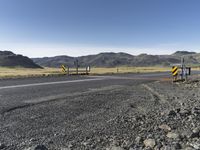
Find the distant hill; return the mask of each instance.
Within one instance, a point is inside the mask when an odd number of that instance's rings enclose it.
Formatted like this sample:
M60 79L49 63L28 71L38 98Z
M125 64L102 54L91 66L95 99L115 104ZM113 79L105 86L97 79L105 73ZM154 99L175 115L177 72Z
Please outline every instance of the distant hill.
M177 56L190 55L196 54L196 52L192 52L184 51L177 51L173 54L171 55Z
M17 55L10 51L0 51L0 66L5 67L17 67L32 68L43 68L41 67L37 64L36 64L29 58L21 55Z
M191 64L200 64L200 54L195 53L195 52L182 51L178 51L173 54L169 55L155 55L141 54L136 56L125 53L114 53L110 52L106 53L102 53L95 55L91 55L78 57L60 56L51 57L37 58L32 58L33 61L39 65L47 67L60 67L61 64L64 64L68 66L74 66L74 62L77 58L78 59L80 66L86 66L90 65L94 67L106 67L127 66L168 66L171 64L176 63L180 63L181 57L184 56L185 60L186 63Z
M41 66L48 67L59 67L63 64L68 64L66 65L73 66L74 64L74 57L64 56L57 56L53 57L49 57L37 58L32 58L33 61L37 64Z

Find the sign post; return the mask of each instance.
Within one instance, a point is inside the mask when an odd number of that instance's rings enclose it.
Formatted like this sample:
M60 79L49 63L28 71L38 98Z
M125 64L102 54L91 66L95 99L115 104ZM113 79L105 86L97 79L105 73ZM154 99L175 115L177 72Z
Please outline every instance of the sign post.
M64 65L61 65L62 72L65 73L66 73L66 69Z
M74 64L76 68L76 73L78 76L78 71L79 63L77 58L74 62Z
M178 71L178 67L176 66L172 66L172 71L173 81L177 81Z
M174 82L178 80L178 76L180 76L180 81L187 81L188 77L188 75L191 75L191 67L186 67L184 59L184 57L182 57L181 60L181 64L174 64L170 66L172 66L172 70L171 70L173 78L173 80ZM180 72L179 70L180 68Z

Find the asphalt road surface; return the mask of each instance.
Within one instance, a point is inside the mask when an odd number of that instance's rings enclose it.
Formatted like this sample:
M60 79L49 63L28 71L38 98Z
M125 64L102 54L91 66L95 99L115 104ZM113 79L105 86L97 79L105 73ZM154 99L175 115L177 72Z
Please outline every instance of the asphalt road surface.
M44 148L53 149L104 149L110 145L112 137L116 136L125 138L126 133L130 132L129 128L125 128L118 122L112 123L118 116L124 116L130 109L135 107L136 104L141 102L140 100L144 98L148 100L147 88L142 85L156 81L169 81L170 77L169 73L149 73L147 74L133 74L102 76L75 76L49 77L18 79L0 80L0 149L35 149L43 144ZM131 138L135 138L134 134ZM142 108L139 109L142 113Z
M53 99L61 98L66 96L80 93L89 91L93 89L100 89L108 86L131 85L133 84L136 85L146 82L165 79L170 77L168 73L149 73L147 74L132 74L109 76L73 76L49 77L17 79L13 79L3 80L0 81L0 111L1 115L11 110L17 109L23 107L27 105L38 104L44 101L55 100Z

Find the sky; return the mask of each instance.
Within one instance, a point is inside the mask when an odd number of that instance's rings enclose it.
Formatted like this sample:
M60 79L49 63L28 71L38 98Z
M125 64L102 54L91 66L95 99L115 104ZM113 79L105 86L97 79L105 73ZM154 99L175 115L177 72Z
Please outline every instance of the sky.
M200 0L0 0L0 50L8 50L31 57L39 57L60 55L79 56L91 54L96 54L102 52L124 52L136 55L141 53L156 54L170 54L178 50L183 50L200 52Z

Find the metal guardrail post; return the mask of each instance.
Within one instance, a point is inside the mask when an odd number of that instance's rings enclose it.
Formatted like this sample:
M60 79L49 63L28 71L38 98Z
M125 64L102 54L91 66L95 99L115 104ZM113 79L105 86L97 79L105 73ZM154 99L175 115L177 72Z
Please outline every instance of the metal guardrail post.
M70 72L69 74L69 65L67 68L67 73L69 77Z

